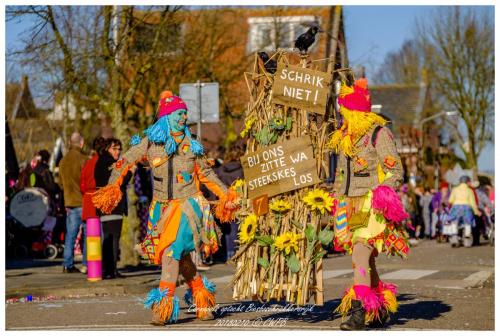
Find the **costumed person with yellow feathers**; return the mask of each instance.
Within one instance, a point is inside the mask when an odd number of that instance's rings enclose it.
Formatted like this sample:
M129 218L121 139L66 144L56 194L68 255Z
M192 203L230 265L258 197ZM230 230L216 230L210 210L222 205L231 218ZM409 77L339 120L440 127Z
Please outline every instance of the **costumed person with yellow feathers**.
M335 311L341 313L343 320L350 312L350 318L339 325L342 330L364 330L366 325L377 327L383 326L390 314L397 310L396 285L382 282L378 275L375 263L375 259L378 254L384 252L389 255L398 255L405 258L409 250L407 236L402 221L408 217L395 190L402 181L403 169L392 134L386 126L386 120L371 111L371 102L366 79L362 78L356 81L353 86L342 84L338 100L342 122L342 126L333 133L328 146L339 154L333 189L338 203L335 212L335 237L334 244L352 254L352 263L354 274L354 284L346 290L341 302Z
M152 169L153 175L153 199L150 206L148 228L148 232L144 241L140 245L143 254L149 259L150 263L163 266L159 286L149 292L144 305L153 311L153 324L161 325L176 322L179 316L179 298L174 295L179 272L183 275L189 288L184 297L187 303L195 305L197 318L204 320L213 318L212 310L215 306L215 285L206 278L199 275L189 252L202 250L207 254L216 253L219 241L209 203L200 193L200 183L206 185L219 199L215 213L222 222L228 222L234 219L234 213L238 206L237 194L232 190L228 190L211 169L203 157L204 151L200 143L193 139L186 124L187 120L187 107L182 99L165 90L160 97L156 122L144 131L144 137L135 134L129 143L133 146L114 164L109 184L96 192L93 197L94 204L104 212L109 213L121 199L120 186L129 169L139 161L147 161Z

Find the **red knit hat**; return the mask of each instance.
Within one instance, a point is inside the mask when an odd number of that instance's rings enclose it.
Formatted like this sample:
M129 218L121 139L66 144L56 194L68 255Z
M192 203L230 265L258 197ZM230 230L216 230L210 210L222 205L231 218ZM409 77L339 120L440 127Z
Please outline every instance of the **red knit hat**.
M159 105L158 112L158 119L162 117L170 114L180 109L187 110L187 106L181 98L177 96L173 95L171 91L163 91L160 95Z
M349 110L359 111L364 112L371 112L371 101L369 92L367 88L368 83L366 78L361 78L356 80L353 87L342 85L340 94L338 100L339 105Z

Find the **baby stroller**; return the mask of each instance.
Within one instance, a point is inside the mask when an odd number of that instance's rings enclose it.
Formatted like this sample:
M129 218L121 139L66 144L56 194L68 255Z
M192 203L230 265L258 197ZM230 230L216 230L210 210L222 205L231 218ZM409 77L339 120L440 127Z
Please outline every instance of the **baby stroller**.
M60 227L61 220L56 216L49 215L51 208L50 200L48 194L42 188L25 188L14 195L9 206L9 214L7 217L7 226L8 252L15 257L20 258L26 257L30 254L34 256L42 256L49 259L54 259L62 252L64 247L62 243L64 237L53 234L56 228ZM64 229L61 234L64 235Z

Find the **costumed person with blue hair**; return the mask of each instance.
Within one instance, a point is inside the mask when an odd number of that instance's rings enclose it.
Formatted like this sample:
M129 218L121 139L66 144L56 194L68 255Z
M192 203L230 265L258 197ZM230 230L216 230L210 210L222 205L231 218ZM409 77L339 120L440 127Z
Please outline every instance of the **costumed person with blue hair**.
M197 269L190 256L190 252L203 250L207 254L216 253L219 244L213 216L209 204L200 191L200 183L206 185L219 199L214 214L223 222L230 222L234 217L238 202L237 193L229 189L219 180L205 160L203 146L192 137L187 126L187 107L182 99L165 90L160 97L156 123L145 130L142 138L138 135L134 135L131 141L132 147L114 164L109 184L96 192L93 197L94 204L105 213L111 212L122 197L120 186L129 169L138 162L147 161L152 168L153 176L153 199L150 206L147 236L140 245L143 255L153 264L163 266L159 287L150 291L145 301L145 307L153 310L153 324L161 324L176 322L179 316L179 299L175 294L176 282L180 271L189 287L184 298L188 304L195 304L197 318L204 320L213 318L213 309L215 305L215 285L197 273Z

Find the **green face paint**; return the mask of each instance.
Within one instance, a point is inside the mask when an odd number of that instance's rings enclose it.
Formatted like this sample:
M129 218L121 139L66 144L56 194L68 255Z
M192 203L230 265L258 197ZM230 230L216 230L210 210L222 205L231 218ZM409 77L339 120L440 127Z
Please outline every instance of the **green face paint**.
M178 132L183 131L186 126L187 122L187 111L182 109L174 112L168 115L168 120L171 128L173 132Z

